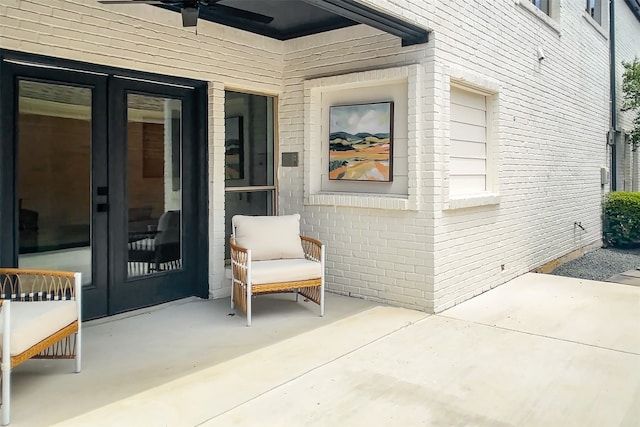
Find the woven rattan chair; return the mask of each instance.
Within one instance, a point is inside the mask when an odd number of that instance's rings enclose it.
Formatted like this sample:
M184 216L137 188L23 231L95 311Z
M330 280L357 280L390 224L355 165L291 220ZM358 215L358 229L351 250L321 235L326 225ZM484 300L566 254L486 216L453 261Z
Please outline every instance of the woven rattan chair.
M324 316L324 267L325 249L322 243L314 239L300 235L299 221L301 216L297 214L285 216L234 216L232 220L233 233L230 239L230 246L232 269L232 290L231 307L239 306L246 314L247 326L251 326L251 297L262 294L288 292L295 293L297 302L299 293L320 306L320 316Z
M130 276L134 276L167 270L173 270L181 268L181 248L180 244L181 236L181 228L180 211L174 210L163 213L158 222L156 229L152 231L134 231L129 233L128 254L128 268Z
M81 371L81 273L52 271L2 268L0 272L0 294L2 358L1 362L2 380L2 426L10 423L11 373L12 368L32 358L57 359L75 359L75 372Z

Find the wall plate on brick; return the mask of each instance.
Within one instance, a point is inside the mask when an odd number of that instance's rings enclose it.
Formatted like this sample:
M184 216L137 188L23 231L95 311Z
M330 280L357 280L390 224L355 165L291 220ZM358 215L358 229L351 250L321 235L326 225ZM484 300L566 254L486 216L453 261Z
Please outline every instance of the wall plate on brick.
M298 167L299 163L299 153L297 152L283 152L282 155L282 166L285 167Z

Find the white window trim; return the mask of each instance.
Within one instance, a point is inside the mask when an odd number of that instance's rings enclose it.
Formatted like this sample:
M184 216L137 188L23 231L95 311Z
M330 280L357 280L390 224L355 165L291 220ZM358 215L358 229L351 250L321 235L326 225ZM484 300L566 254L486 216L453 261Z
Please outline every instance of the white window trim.
M418 146L422 107L415 97L421 98L423 77L422 66L417 64L408 66L353 73L307 80L304 85L304 205L325 205L394 210L419 210L421 166L421 155ZM408 177L408 195L393 195L369 193L343 193L323 191L321 179L321 154L317 147L321 147L322 130L322 93L349 89L378 86L403 80L408 86L409 97L414 99L415 105L409 105L408 124Z
M605 40L609 40L608 24L606 29L605 27L604 17L603 19L603 23L602 25L598 23L595 19L593 19L587 11L583 11L583 17L591 27L593 27Z
M446 140L444 146L444 160L445 168L443 187L443 209L448 210L490 205L500 204L499 177L500 165L499 160L500 124L499 120L500 110L499 95L502 87L498 81L467 70L456 67L444 67L443 83L445 88L445 110L443 127L446 133ZM451 85L465 90L481 94L487 97L487 138L486 147L487 151L486 168L486 190L478 193L464 194L451 194L449 188L451 164L450 154L451 146L450 138L451 130L451 116L450 91Z
M540 20L559 35L561 35L560 14L560 6L559 4L560 0L550 0L550 15L548 15L538 8L529 0L515 0L515 4L518 5Z
M583 9L583 17L605 40L609 40L609 27L610 23L609 14L609 5L607 1L604 0L600 2L600 7L601 23L598 23L590 14L586 9L587 7L586 0Z

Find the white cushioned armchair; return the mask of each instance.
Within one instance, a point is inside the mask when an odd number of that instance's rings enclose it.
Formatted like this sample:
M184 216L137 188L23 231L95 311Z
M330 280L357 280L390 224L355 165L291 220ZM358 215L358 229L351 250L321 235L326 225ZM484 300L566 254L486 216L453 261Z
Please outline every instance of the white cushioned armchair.
M7 268L0 268L0 315L2 390L2 425L8 425L10 420L11 380L11 372L13 368L32 358L59 359L75 359L75 372L81 371L81 273Z
M230 239L230 246L232 269L232 291L231 307L239 306L247 315L247 326L251 326L251 298L256 295L269 293L292 292L296 294L296 302L299 294L320 305L320 316L324 316L324 244L314 239L300 235L300 214L279 216L247 216L237 215L232 218L233 233Z

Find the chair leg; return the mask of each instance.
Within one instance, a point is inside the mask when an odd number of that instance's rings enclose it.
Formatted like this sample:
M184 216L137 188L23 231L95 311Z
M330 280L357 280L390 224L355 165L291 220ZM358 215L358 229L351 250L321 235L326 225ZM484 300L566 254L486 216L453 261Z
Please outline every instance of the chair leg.
M321 291L320 298L320 317L324 317L325 312L324 303L324 286L323 286Z
M324 263L325 257L325 247L323 244L321 247L321 276L320 299L320 316L324 318L325 306L324 308L325 298L325 261Z
M247 326L251 326L251 319L252 321L251 314L252 302L250 285L248 284L247 283L246 290L246 298L247 318Z
M82 352L81 347L82 349L81 342L81 331L76 332L76 345L75 366L75 370L76 374L81 372Z
M231 303L230 303L232 311L234 308L235 310L234 295L234 290L235 286L233 276L231 279Z
M4 426L8 425L10 421L10 398L11 400L10 391L11 363L10 357L7 361L3 360L2 363L2 409L1 424Z
M299 300L299 288L296 288L294 292L295 292L295 301L298 302Z
M2 382L1 386L2 398L1 418L0 420L2 425L8 425L10 421L10 407L11 393L10 389L11 375L11 356L10 352L11 342L11 300L5 300L2 305L0 316L2 317L2 358L0 362L1 378Z

